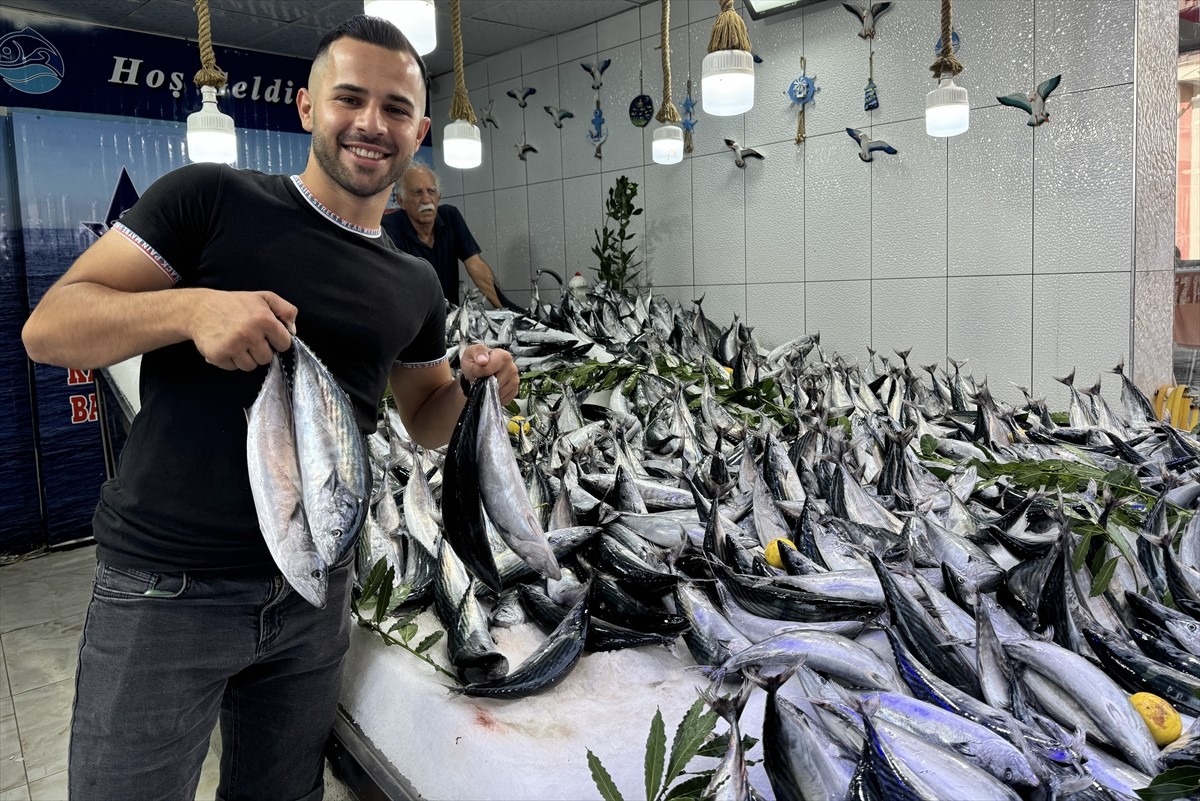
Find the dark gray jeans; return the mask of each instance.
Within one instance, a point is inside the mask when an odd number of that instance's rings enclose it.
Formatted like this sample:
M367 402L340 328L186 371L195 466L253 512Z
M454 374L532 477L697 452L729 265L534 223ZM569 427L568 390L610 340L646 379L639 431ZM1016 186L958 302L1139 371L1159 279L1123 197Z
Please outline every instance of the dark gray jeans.
M323 797L323 748L334 721L350 627L348 608L353 569L353 547L343 564L330 571L326 608L318 611L292 590L280 576L224 577L201 573L153 573L99 564L80 644L69 752L69 795L77 801L121 799L192 801L212 732L219 717L222 737L221 776L217 799L290 799L314 801Z

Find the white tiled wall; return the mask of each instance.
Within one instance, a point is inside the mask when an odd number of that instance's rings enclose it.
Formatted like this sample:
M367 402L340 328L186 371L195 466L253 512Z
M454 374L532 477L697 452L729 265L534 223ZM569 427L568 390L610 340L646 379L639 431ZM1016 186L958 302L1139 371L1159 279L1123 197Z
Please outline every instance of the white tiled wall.
M640 88L660 104L659 2L491 58L467 68L466 81L477 112L493 98L500 130L484 129L484 165L461 174L438 165L447 199L461 208L507 294L525 298L537 268L595 276L594 231L602 225L605 195L620 174L639 184L635 243L658 292L687 304L703 294L705 314L723 324L739 314L766 346L819 329L824 346L864 360L869 346L884 354L909 347L914 365L961 360L1001 398L1018 399L1018 384L1063 407L1067 390L1052 379L1077 367L1082 385L1129 356L1134 164L1133 148L1135 0L956 0L953 10L965 70L957 81L971 92L971 129L948 141L924 134L924 96L933 86L928 69L939 32L938 2L898 0L878 24L873 67L882 107L871 113L862 109L871 45L857 36L858 24L837 1L747 24L758 63L755 107L746 116L720 118L702 114L699 71L718 6L714 0L673 0L671 36L673 95L679 106L690 74L697 104L695 151L677 166L655 165L649 157L652 124L641 130L628 121L628 104ZM1051 122L1033 130L1020 110L999 106L996 96L1024 91L1061 72L1062 84L1050 99ZM796 113L784 91L801 70L801 57L820 90L806 112L807 141L796 146ZM598 159L586 137L598 97L582 64L611 59L599 96L609 136ZM892 143L900 153L863 164L847 126ZM439 76L433 105L435 137L445 124L454 77ZM734 139L766 156L738 170L723 139ZM538 89L523 112L505 92L522 84ZM575 116L556 129L544 105L569 109ZM514 145L523 134L539 151L520 163Z

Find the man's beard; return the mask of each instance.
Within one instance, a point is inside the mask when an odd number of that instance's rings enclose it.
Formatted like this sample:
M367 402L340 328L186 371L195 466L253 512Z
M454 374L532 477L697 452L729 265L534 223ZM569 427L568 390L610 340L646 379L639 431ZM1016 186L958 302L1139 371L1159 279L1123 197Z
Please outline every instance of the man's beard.
M325 173L346 191L358 197L369 198L390 190L399 179L411 161L411 154L405 159L394 159L392 167L386 174L368 184L363 183L370 179L365 176L359 177L339 159L343 144L336 142L331 143L325 135L314 130L312 136L312 151L318 163Z

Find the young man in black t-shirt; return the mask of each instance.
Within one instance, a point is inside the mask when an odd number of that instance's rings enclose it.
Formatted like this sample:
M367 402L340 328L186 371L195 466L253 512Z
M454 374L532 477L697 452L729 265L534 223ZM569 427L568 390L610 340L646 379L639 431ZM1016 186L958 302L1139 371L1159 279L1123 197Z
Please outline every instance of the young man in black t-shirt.
M426 265L387 248L379 224L392 186L426 132L424 64L397 29L379 20L356 16L324 38L296 104L312 143L307 168L298 176L270 176L208 165L188 166L163 178L49 290L24 327L23 338L33 360L67 367L96 368L142 353L142 406L124 450L117 478L104 487L94 522L98 562L94 592L81 640L70 748L69 791L74 798L193 798L212 727L220 720L224 737L219 798L321 798L322 749L334 718L348 636L351 557L330 569L326 608L317 610L289 589L270 559L257 525L247 472L245 410L253 402L273 353L288 349L295 332L316 352L351 398L361 430L374 431L377 406L389 380L404 423L415 440L430 447L446 443L464 402L445 359L443 302L436 277ZM504 403L515 395L519 376L508 352L473 345L462 356L465 377L498 376Z

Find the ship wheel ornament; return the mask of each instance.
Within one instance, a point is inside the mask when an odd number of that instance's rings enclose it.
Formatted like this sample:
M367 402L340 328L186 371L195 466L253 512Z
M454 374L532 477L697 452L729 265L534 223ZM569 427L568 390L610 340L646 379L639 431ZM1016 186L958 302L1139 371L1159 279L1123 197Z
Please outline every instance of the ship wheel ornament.
M806 72L806 59L801 56L801 74L789 84L786 94L793 105L799 107L797 130L795 140L796 144L802 144L805 140L805 107L814 101L816 92L820 90L815 84L815 75L809 76Z

